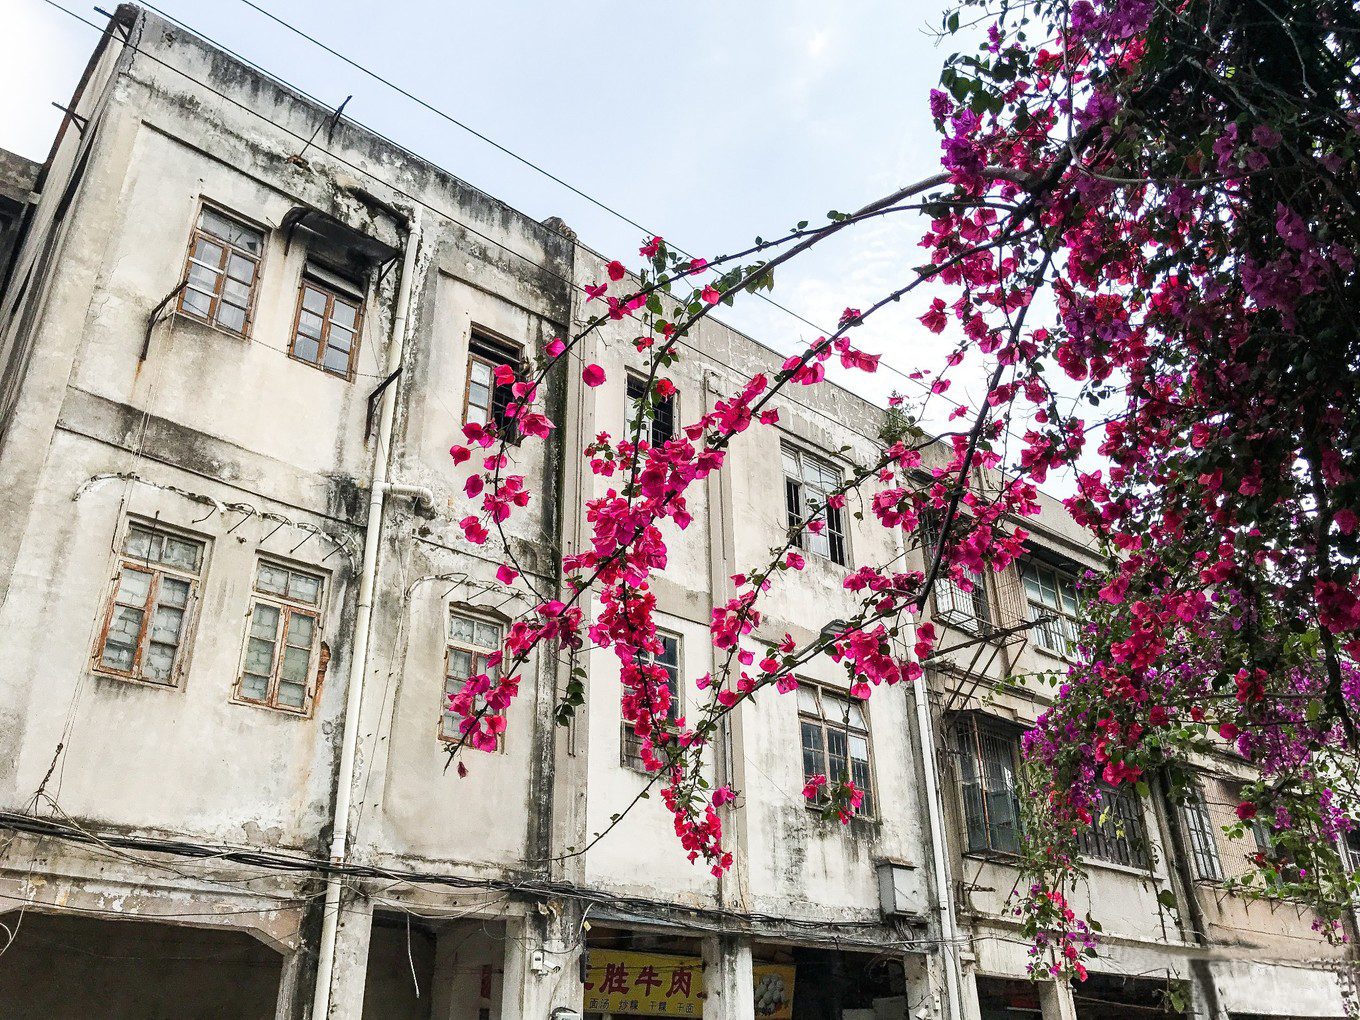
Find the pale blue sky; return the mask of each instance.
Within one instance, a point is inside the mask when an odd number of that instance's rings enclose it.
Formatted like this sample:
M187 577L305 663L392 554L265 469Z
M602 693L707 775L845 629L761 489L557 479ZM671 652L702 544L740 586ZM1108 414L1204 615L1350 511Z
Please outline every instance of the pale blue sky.
M836 5L796 0L688 4L500 2L255 0L266 9L690 251L712 257L807 219L819 223L829 209L850 210L938 169L939 144L927 111L927 95L951 46L930 36L944 0L886 0ZM157 0L163 11L304 90L337 104L352 93L346 113L536 218L561 215L591 247L636 265L639 232L344 64L237 0ZM41 160L61 115L49 103L67 101L98 33L40 0L5 0L11 32L7 58L0 67L0 146ZM779 274L775 299L832 329L843 307L863 306L902 283L926 253L915 245L925 223L910 214L862 227ZM940 344L915 322L925 303L908 300L855 333L856 341L904 371L940 365ZM816 331L762 302L747 300L721 317L782 351L815 338ZM842 378L860 393L880 399L893 387L914 392L903 378L884 372L875 379ZM58 0L63 6L103 25L86 0Z

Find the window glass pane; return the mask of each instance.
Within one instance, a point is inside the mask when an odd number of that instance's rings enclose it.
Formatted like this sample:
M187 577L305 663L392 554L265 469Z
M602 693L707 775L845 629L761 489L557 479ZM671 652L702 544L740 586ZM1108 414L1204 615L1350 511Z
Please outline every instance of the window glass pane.
M457 649L450 649L448 661L448 677L458 681L460 690L463 683L469 676L475 675L474 665L475 659L470 653Z
M130 529L125 540L124 550L127 555L141 559L148 559L151 555L151 533L143 529L134 527Z
M256 586L258 590L279 595L287 595L288 578L289 572L284 568L267 563L261 562L258 566Z
M821 713L817 698L817 694L814 688L804 685L797 688L798 707L800 712L820 718Z
M321 579L315 576L292 572L289 572L287 591L288 596L294 600L311 604L316 604L319 599L321 584Z
M243 697L255 700L263 700L267 695L269 681L268 676L247 672L243 677L241 683L241 691Z
M313 313L319 324L325 312L327 301L327 295L323 291L311 286L304 285L302 295L302 306L304 310Z
M204 207L199 218L202 229L244 250L258 255L262 245L262 235L259 231L230 219L210 208Z
M494 625L478 622L475 625L475 639L474 643L481 647L494 649L499 647L500 641L500 628Z
M831 558L831 537L824 531L820 533L804 532L802 537L805 549L824 558Z
M835 781L848 774L847 738L844 731L827 727L825 732L828 763L828 775L831 780Z
M475 384L479 384L485 388L489 388L492 381L492 368L487 364L481 361L473 360L470 364L470 379Z
M238 282L243 285L242 289L243 293L249 293L249 285L253 283L256 264L251 260L233 253L228 256L226 272L230 282Z
M334 374L347 375L349 370L350 356L348 349L328 345L323 362L325 370Z
M782 452L784 471L786 476L796 479L801 479L801 473L796 453L787 447L783 447Z
M299 612L294 612L289 615L285 642L292 647L310 650L313 643L315 628L315 621L313 617Z
M133 604L144 604L149 593L152 575L149 573L125 567L121 569L116 601Z
M299 334L293 345L293 352L294 356L304 361L312 363L316 361L318 350L318 344L316 340Z
M814 775L824 772L826 767L823 752L822 728L817 724L805 721L801 725L801 740L803 759L804 778L808 779Z
M333 325L328 335L328 344L332 347L347 354L352 347L353 335L352 331L339 326Z
M307 677L310 654L310 648L286 647L280 669L281 686L284 681L295 684L305 685Z
M352 332L356 323L357 311L356 307L337 298L334 302L332 317L333 323Z
M298 336L315 340L319 340L322 334L323 320L321 316L304 310L299 316L298 325Z
M246 673L256 675L267 676L272 673L274 645L272 641L251 637L248 642L246 660Z
M140 636L144 614L142 610L117 605L114 610L107 633L101 661L111 668L127 671L132 669L136 649Z
M243 333L245 324L245 310L241 308L224 302L219 305L217 320L218 324L234 332Z
M861 762L867 762L869 753L867 738L856 734L849 734L848 741L850 756L853 760L857 760Z
M162 561L168 565L178 567L190 571L198 571L202 546L197 543L166 535L162 556Z
M474 380L469 389L469 414L475 408L478 412L483 412L490 407L491 392L489 387Z
M279 704L291 708L302 708L305 702L305 684L288 680L280 680L277 699Z
M280 613L279 608L263 603L255 603L250 632L252 636L265 639L271 642L276 640Z
M150 636L153 641L169 645L177 645L179 641L183 620L184 613L182 609L162 605L157 607L152 619Z
M210 295L191 288L186 290L183 295L182 308L189 313L207 318L211 313L211 299Z
M171 678L176 647L172 645L160 644L153 641L149 644L143 660L143 673L146 678L162 682L167 681Z
M476 621L464 616L451 613L450 618L450 632L452 640L467 643L475 643L474 636L476 625Z

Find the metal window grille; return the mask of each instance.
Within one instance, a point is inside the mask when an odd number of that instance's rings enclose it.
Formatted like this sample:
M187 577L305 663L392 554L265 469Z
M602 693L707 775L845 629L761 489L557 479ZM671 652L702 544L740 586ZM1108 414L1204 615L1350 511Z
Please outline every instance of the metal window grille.
M866 710L862 701L803 682L798 689L798 697L804 782L821 773L834 783L849 778L864 794L858 814L862 817L874 817L875 805L869 733Z
M455 741L461 737L460 725L464 717L454 712L451 706L451 699L462 691L470 677L485 675L494 683L499 679L499 667L489 665L488 656L501 649L502 631L500 624L471 614L458 607L450 607L448 638L446 645L443 707L440 718L439 736L442 740ZM485 700L479 697L474 707L479 710L486 707Z
M968 852L990 852L1014 854L1019 852L1021 829L1018 790L1019 734L1010 728L969 714L958 721L960 760L960 783L964 814L966 843Z
M192 236L185 271L185 283L178 305L180 311L240 335L247 335L252 312L264 235L262 231L244 224L204 205Z
M1191 850L1194 871L1197 878L1213 881L1222 881L1224 875L1213 826L1202 790L1196 789L1192 800L1186 801L1181 810Z
M1077 840L1081 853L1087 857L1142 869L1148 866L1147 837L1141 801L1136 792L1128 786L1114 787L1102 782L1100 786L1100 800L1091 826L1078 832Z
M313 693L312 684L317 671L321 605L323 590L323 577L280 564L262 560L258 563L247 632L243 667L236 689L237 700L291 712L305 713Z
M1032 629L1037 642L1041 647L1067 656L1075 646L1079 636L1077 621L1079 605L1074 578L1030 560L1020 562L1020 572L1025 591L1030 621L1046 620Z
M959 568L957 580L948 566L943 566L934 583L933 595L935 603L936 617L945 623L979 633L987 630L992 619L985 575L964 567ZM928 563L939 543L942 520L932 513L924 519L922 527L923 551ZM946 556L950 549L946 545Z
M343 378L351 378L356 357L362 318L362 301L359 296L341 285L343 281L316 267L310 267L301 284L293 337L289 352L293 358Z
M629 373L626 383L629 417L625 425L626 430L630 430L639 404L646 401L643 438L647 439L654 448L660 446L674 437L675 423L675 395L658 400L648 400L646 379Z
M518 346L474 332L471 336L467 393L465 399L465 422L495 426L499 434L512 444L517 444L519 439L516 423L510 416L509 406L513 401L512 384L498 383L495 378L495 369L499 366L507 366L519 373L522 368L522 350Z
M1343 839L1343 846L1346 860L1352 873L1360 872L1360 831L1352 830L1345 833Z
M677 636L659 633L658 637L662 645L662 653L655 656L642 652L639 657L641 662L661 667L665 671L667 678L666 683L669 694L667 719L673 722L682 715L681 692L679 683L680 665L680 640ZM646 771L641 755L642 739L635 731L633 724L623 720L621 732L621 764L640 771Z
M197 585L202 567L205 543L160 531L154 525L131 524L126 535L105 620L94 650L94 668L98 671L172 686L177 680L182 664L182 648L188 633Z
M784 443L782 449L785 480L787 523L790 530L799 529L795 541L799 547L840 565L848 565L843 517L840 508L826 506L828 496L841 485L840 471L832 464L801 449ZM825 525L819 532L804 527L810 521L821 521Z

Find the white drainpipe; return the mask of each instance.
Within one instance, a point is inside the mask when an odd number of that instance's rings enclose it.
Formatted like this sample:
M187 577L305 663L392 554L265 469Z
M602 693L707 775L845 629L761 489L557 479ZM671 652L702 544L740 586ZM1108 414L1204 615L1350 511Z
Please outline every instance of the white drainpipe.
M351 803L364 683L366 678L373 596L381 537L385 496L389 493L413 496L432 507L434 498L429 488L389 484L387 478L395 409L395 386L382 393L352 647L330 856L332 864L343 864L346 858ZM326 1020L329 1014L342 885L339 874L330 874L327 879L312 1015L313 1020ZM385 375L390 376L402 365L405 346L407 320L420 235L419 208L413 214L405 250Z
M963 1020L963 990L957 925L954 911L953 892L943 831L944 821L940 788L940 776L929 703L929 687L924 673L916 682L913 692L916 708L918 736L925 772L926 801L938 904L941 949L946 971L946 1016L951 1020ZM917 661L915 650L917 631L915 617L908 614L906 618L906 635L909 661Z

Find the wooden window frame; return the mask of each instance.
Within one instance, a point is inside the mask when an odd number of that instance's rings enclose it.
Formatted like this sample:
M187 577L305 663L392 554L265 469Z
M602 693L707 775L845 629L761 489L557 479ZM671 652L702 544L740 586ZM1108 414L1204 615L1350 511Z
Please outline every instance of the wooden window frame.
M321 673L322 651L322 633L328 577L321 572L270 557L256 558L247 612L241 664L233 690L233 699L236 703L269 709L297 716L309 716L312 710ZM305 672L306 682L301 706L287 705L278 699L284 655L279 652L281 647L286 650L291 620L295 615L312 618L313 633ZM270 671L264 698L255 698L246 693L244 687L256 608L262 605L278 609L279 617L274 632ZM317 597L314 604L261 589L259 578L262 565L318 581Z
M675 649L675 660L673 673L662 660L660 664L671 676L672 697L667 720L672 723L683 715L683 686L680 680L683 675L683 637L671 631L658 630L657 635L660 639L673 641ZM625 720L621 720L620 765L650 775L640 757L641 739L634 731L632 724ZM641 658L647 662L657 662L656 657L642 653Z
M177 688L186 666L197 615L198 591L206 566L208 543L206 539L165 527L157 522L130 519L124 527L122 549L117 556L107 592L101 626L91 653L91 668L95 673L167 688ZM167 577L188 584L184 607L168 606L181 611L181 625L169 675L163 679L148 676L143 667L146 650L151 641L152 622L160 605L161 582ZM147 532L152 539L169 537L198 546L197 566L193 571L157 560L154 565L150 559L138 557L127 550L133 532ZM114 616L120 606L137 610L142 613L131 669L122 670L103 661ZM151 575L147 593L140 607L118 600L124 569Z
M1191 852L1191 863L1196 879L1211 882L1222 882L1225 875L1212 821L1203 789L1196 783L1186 801L1180 808L1188 845Z
M463 406L463 424L470 423L469 414L472 384L472 366L477 363L487 366L492 375L488 397L489 405L486 409L486 424L494 425L499 431L506 424L512 425L503 436L508 445L518 446L520 441L519 429L511 423L500 420L496 414L497 390L510 388L494 385L494 369L501 364L512 366L518 375L523 372L524 358L524 346L480 328L473 327L469 335L468 365ZM486 351L491 351L490 355L477 350L479 345ZM497 355L504 360L494 360Z
M453 652L460 652L472 656L475 671L472 675L490 671L485 661L490 654L500 650L504 639L505 625L503 620L486 612L459 604L449 605L445 616L445 646L443 676L441 690L442 706L436 728L437 736L442 743L453 745L462 738L457 729L457 718L449 707L449 698L456 692L449 689L450 681L454 679L450 671ZM452 623L455 616L479 624L496 627L498 637L496 644L485 646L458 640L453 635ZM504 751L504 732L497 736L497 751ZM492 710L492 714L502 715L504 710ZM497 677L500 667L495 667Z
M365 319L364 312L366 300L362 293L362 288L309 263L299 282L298 294L288 351L289 357L333 377L353 381ZM352 328L352 339L345 372L338 372L325 366L336 300L354 309L354 324ZM314 361L303 357L296 352L305 298L308 287L326 297L325 311L320 313L322 318L321 336L317 341L317 353Z
M858 736L864 739L866 749L864 799L854 817L862 819L877 819L879 807L875 775L872 723L869 717L868 701L852 697L848 692L837 688L800 679L796 695L798 699L799 747L800 762L804 783L817 773L808 773L806 757L810 750L804 740L803 726L815 725L820 733L821 746L817 749L821 758L820 774L826 775L829 782L834 783L840 779L830 773L831 760L829 732L845 733L847 774L854 781L854 761L850 749L850 736ZM849 704L858 704L865 723L862 729L852 724L846 714L834 717L827 715L825 701L827 697ZM816 700L818 712L815 716L804 708L803 699L809 694ZM827 801L820 798L806 802L807 809L820 811Z
M827 540L827 554L812 548L805 531L798 530L794 536L794 544L804 551L842 567L849 567L851 563L849 531L845 524L846 516L840 508L827 506L825 502L828 494L824 492L814 493L821 496L822 500L816 513L807 514L807 483L803 463L809 461L821 465L840 480L844 477L840 467L832 460L788 441L781 441L781 469L784 481L787 526L790 530L799 529L808 521L821 516L825 521L824 534ZM791 456L798 465L798 478L791 477L783 460Z
M675 438L678 413L678 393L674 393L659 402L651 405L651 413L645 415L644 421L649 423L646 439L652 447L656 448ZM627 408L627 415L625 423L625 436L630 436L632 424L638 406L646 395L646 376L630 370L626 373L625 386L625 396ZM657 413L667 405L670 425L669 434L659 435ZM635 395L632 391L635 386L641 387L641 392Z
M969 712L955 717L959 762L959 792L963 826L964 853L1013 857L1019 855L1022 830L1020 802L1021 729L1000 719ZM993 798L1000 794L1008 795L1011 803L1014 846L1002 846L996 836L999 826L992 816ZM1008 789L1003 782L994 784L989 751L1004 752L1010 756L1011 781ZM966 769L970 763L977 790L977 809L969 804L968 790L971 785ZM981 841L975 840L973 834L975 822L981 831Z
M1064 584L1068 587L1079 611L1080 603L1076 588L1076 578L1067 572L1030 557L1025 557L1016 565L1026 603L1028 619L1033 622L1049 615L1057 619L1034 627L1035 643L1045 650L1067 659L1072 658L1079 635L1076 615L1061 607L1050 606L1042 601L1042 589L1045 580L1051 580L1059 604L1064 602ZM1035 574L1034 583L1040 587L1041 597L1037 602L1029 593L1027 570ZM1064 647L1059 648L1050 643L1055 637L1060 638Z
M176 305L176 311L186 317L236 337L249 339L252 332L261 276L261 269L269 236L268 228L211 202L201 201L194 216L182 276L183 283ZM219 316L229 261L232 253L251 262L253 267L243 325L239 331L221 322ZM190 287L190 271L195 262L195 251L200 238L223 248L223 253L219 265L215 270L203 263L199 263L216 273L215 287L211 293ZM211 232L202 225L205 209L242 227L260 234L260 253L254 254ZM209 309L206 315L186 306L186 299L191 290L198 294L209 294Z

